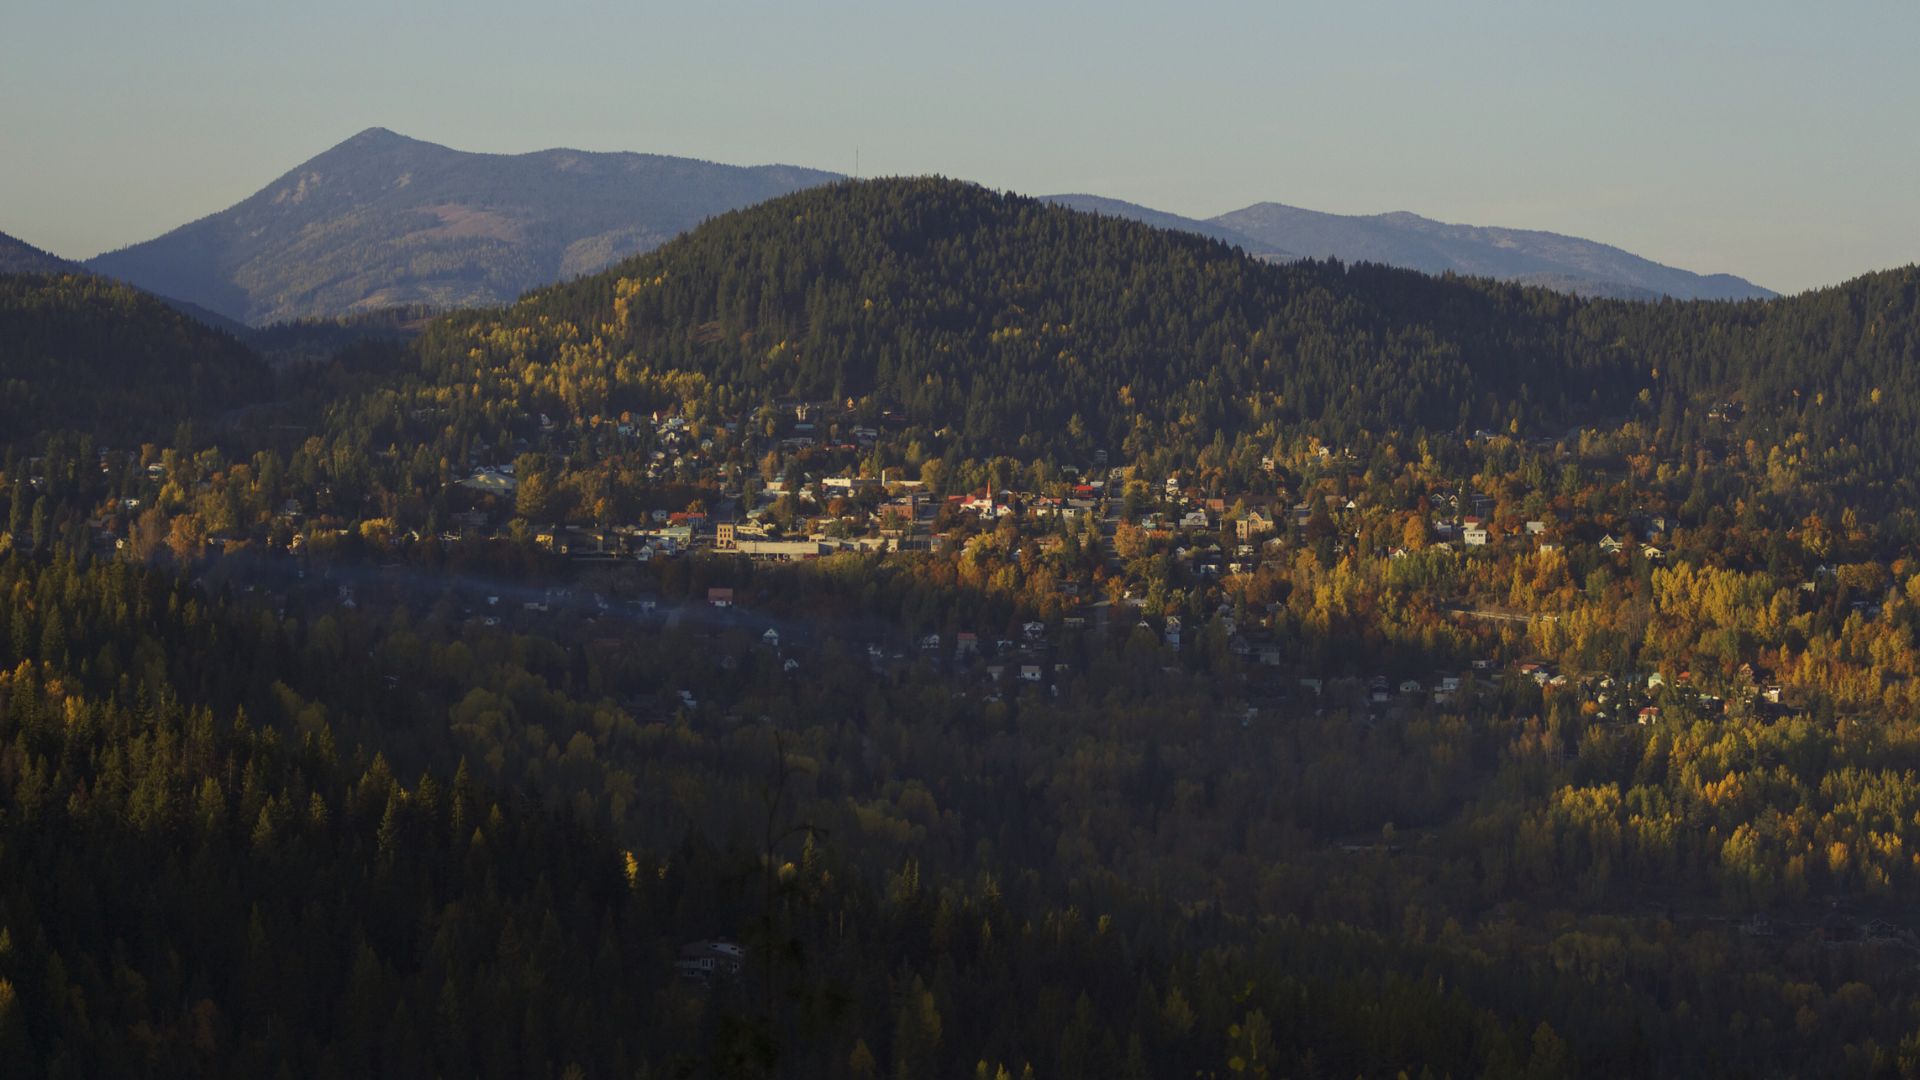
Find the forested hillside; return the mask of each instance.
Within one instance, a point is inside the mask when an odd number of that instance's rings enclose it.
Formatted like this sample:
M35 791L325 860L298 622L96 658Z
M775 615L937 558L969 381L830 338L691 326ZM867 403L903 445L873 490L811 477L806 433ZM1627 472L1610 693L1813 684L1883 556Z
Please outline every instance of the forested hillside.
M0 274L78 272L78 266L6 234L0 232Z
M409 318L289 325L260 339L304 362L277 369L131 289L82 276L0 277L0 410L0 1074L805 1077L1084 1080L1178 1076L1920 1075L1920 922L1907 902L1920 877L1920 516L1912 508L1920 275L1909 268L1782 302L1630 304L1366 266L1260 264L1218 243L941 180L845 183L721 218L652 254L499 310L441 317L411 340Z
M172 436L180 422L215 418L224 410L262 397L271 385L264 367L240 342L185 316L152 297L124 285L84 274L0 275L0 443L22 448L41 431L73 429L121 446L162 435Z
M1776 439L1794 432L1907 491L1920 450L1912 421L1920 409L1920 271L1892 271L1789 300L1747 304L1584 302L1544 290L1335 263L1260 264L1214 242L941 180L839 183L724 217L654 253L589 279L536 293L506 310L452 316L428 333L421 354L431 379L519 396L531 408L608 414L657 404L643 388L666 371L699 377L733 400L866 398L902 408L915 423L951 430L963 453L1040 457L1262 443L1303 431L1342 444L1365 432L1417 436L1485 428L1518 434L1557 434L1572 425L1643 415L1668 453L1681 453L1712 429L1706 414L1724 398L1742 403L1746 419L1733 433Z

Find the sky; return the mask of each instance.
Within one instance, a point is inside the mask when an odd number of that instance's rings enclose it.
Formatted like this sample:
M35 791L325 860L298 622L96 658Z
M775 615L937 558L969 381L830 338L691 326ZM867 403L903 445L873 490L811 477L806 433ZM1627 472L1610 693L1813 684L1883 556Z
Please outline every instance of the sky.
M1341 214L1409 210L1446 221L1543 229L1591 238L1697 272L1729 272L1789 293L1920 260L1920 75L1909 55L1920 34L1920 6L1911 0L1510 2L1491 0L1214 3L1046 2L753 3L734 0L309 2L295 7L275 0L5 0L0 5L0 230L74 259L146 239L237 202L308 158L371 125L470 151L517 152L556 147L676 154L738 164L789 163L862 174L939 174L1032 194L1090 192L1202 218L1268 200Z

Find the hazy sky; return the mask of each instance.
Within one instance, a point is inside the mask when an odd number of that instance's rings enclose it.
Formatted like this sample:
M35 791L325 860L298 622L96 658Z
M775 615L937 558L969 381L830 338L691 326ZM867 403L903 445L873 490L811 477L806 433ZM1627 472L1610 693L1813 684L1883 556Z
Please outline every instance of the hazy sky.
M371 2L0 0L0 229L72 258L141 240L236 202L305 159L370 125L468 150L643 150L739 163L783 162L851 172L857 146L863 173L940 173L1034 194L1089 191L1202 218L1267 199L1347 214L1407 209L1445 220L1548 229L1590 237L1696 271L1728 271L1789 292L1920 259L1919 6L1911 0L1575 2L1466 0L1144 4L1120 2L807 3Z

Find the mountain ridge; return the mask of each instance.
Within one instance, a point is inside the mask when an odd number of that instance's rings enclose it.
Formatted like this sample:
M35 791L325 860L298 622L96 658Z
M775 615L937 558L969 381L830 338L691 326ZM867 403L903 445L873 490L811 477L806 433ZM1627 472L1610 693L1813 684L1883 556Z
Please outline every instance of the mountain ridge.
M1043 196L1042 201L1084 212L1105 215L1138 222L1160 228L1193 233L1239 247L1255 257L1270 259L1293 259L1299 256L1277 246L1211 220L1192 218L1159 210L1139 204L1089 193L1071 193Z
M109 251L78 265L246 325L346 316L387 307L461 308L507 303L526 291L592 272L650 250L715 215L841 178L837 174L790 165L738 166L651 153L585 151L559 147L517 154L462 151L378 126L364 129L289 170L244 200L148 240ZM1269 261L1314 257L1516 281L1580 295L1632 299L1755 299L1777 295L1731 274L1693 274L1600 242L1537 230L1446 223L1401 210L1377 215L1336 215L1266 201L1203 220L1086 192L1045 196L1046 202L1205 236Z
M1568 283L1577 294L1634 298L1647 294L1685 299L1766 299L1780 295L1729 273L1702 274L1662 264L1613 245L1549 231L1440 222L1405 210L1372 215L1339 215L1264 201L1213 218L1209 222L1309 257L1376 262L1433 274L1452 272L1531 284Z

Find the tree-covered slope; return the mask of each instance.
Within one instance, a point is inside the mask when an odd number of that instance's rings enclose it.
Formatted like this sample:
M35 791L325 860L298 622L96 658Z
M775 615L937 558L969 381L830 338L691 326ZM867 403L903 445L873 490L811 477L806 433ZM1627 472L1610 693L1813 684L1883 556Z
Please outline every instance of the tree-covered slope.
M832 179L832 174L786 166L739 167L661 155L593 153L559 149L519 155L471 154L377 129L370 129L302 164L243 202L161 236L90 260L91 269L254 325L409 305L444 307L504 303L530 288L601 268L621 258L646 250L713 215Z
M737 394L835 398L874 395L983 445L1065 450L1074 441L1114 447L1134 433L1150 441L1205 440L1270 418L1351 430L1380 424L1446 426L1493 413L1554 342L1541 312L1570 304L1562 297L1476 288L1386 269L1318 264L1267 266L1213 241L943 180L890 180L839 184L724 217L653 254L592 278L538 293L503 311L454 317L428 334L427 357L451 378L478 359L523 382L527 364L558 365L557 384L592 380L618 361L693 371Z
M125 285L85 274L0 276L0 443L23 443L40 430L62 429L88 432L122 446L159 434L171 434L180 421L210 417L258 396L268 384L267 372L255 356L236 340L191 319L153 297Z
M0 273L58 273L79 271L77 265L11 236L0 232Z
M1709 433L1709 410L1725 397L1747 408L1735 433L1858 448L1883 476L1903 476L1920 454L1912 433L1920 399L1912 362L1920 330L1920 274L1897 270L1792 299L1741 304L1588 302L1540 289L1337 263L1262 264L1213 241L946 180L844 182L722 217L651 254L590 278L539 292L504 310L457 315L428 331L422 350L429 377L446 384L484 383L543 408L605 413L647 405L643 372L694 372L736 399L873 397L934 428L948 428L967 453L1064 454L1096 448L1189 447L1274 431L1308 429L1334 441L1385 430L1455 432L1481 427L1557 434L1573 423L1642 414L1676 450Z

